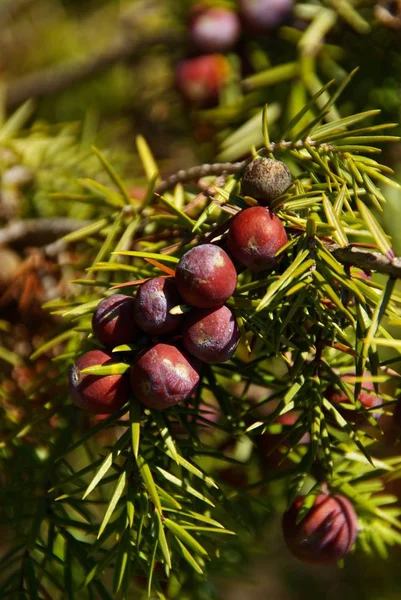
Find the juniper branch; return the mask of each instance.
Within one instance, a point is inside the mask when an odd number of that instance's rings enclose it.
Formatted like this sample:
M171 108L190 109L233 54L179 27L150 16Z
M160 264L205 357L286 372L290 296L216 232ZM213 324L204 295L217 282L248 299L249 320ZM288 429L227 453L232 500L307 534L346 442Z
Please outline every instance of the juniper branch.
M208 163L180 170L158 184L156 188L156 193L161 194L172 188L179 183L187 183L207 176L214 175L235 174L240 172L252 161L253 157L249 157L241 161L236 162L212 163ZM317 141L311 138L307 138L303 140L289 141L283 140L279 142L270 142L268 146L259 153L260 156L273 152L284 150L292 150L301 149L307 146L318 147L326 152L336 152L335 146Z

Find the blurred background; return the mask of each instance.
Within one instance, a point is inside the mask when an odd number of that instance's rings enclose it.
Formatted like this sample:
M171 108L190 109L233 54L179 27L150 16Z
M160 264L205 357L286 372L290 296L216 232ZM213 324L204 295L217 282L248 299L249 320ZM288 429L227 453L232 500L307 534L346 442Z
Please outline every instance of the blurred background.
M102 150L124 180L134 198L143 199L147 184L138 155L138 135L146 139L164 175L209 161L235 161L247 155L251 147L262 145L261 110L267 102L271 140L282 140L289 122L321 86L334 79L337 87L356 66L360 68L353 81L327 116L328 121L357 112L381 110L381 114L371 114L371 123L400 122L401 40L401 2L397 0L378 2L367 0L333 0L302 2L291 0L223 0L195 2L184 0L0 0L0 360L1 384L20 391L32 374L21 370L18 357L29 357L55 323L41 308L42 303L68 291L69 269L60 281L53 273L51 267L35 254L35 249L69 231L71 220L86 221L98 216L96 205L79 201L89 177L104 183L105 175L91 149L92 144ZM344 567L308 567L292 558L284 546L277 517L283 506L274 507L275 490L273 485L271 515L258 543L250 548L244 534L244 556L232 556L233 570L223 576L216 570L210 587L199 588L199 598L300 600L327 599L395 600L401 598L400 550L395 549L387 561L367 556L349 556ZM401 254L401 230L399 226L400 191L383 185L388 205L379 219L393 238L396 253ZM391 143L380 160L400 175L401 145ZM25 227L10 234L10 227L35 219L36 228ZM38 219L56 219L50 228ZM306 112L304 125L312 116Z

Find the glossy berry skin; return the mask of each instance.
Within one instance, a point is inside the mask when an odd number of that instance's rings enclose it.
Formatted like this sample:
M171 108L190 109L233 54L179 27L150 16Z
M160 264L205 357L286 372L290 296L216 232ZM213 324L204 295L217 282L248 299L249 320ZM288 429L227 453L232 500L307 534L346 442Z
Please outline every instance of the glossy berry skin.
M213 7L195 6L190 17L189 29L191 41L204 53L224 52L230 49L237 41L239 37L241 28L239 18L235 12L223 7Z
M273 30L286 22L291 14L293 9L294 0L239 0L239 12L241 20L245 27L254 33L264 33Z
M224 306L214 309L195 309L189 313L185 318L182 330L183 337L182 342L187 351L200 360L207 363L218 363L228 361L234 353L240 341L240 332L234 315L229 308Z
M213 308L222 305L234 292L237 280L237 275L234 265L225 251L218 246L211 244L203 244L193 248L183 255L177 266L175 274L176 282L179 293L186 303L199 308Z
M370 409L381 406L383 402L381 398L377 396L372 381L365 381L360 385L362 386L358 398L364 408L368 410L368 414L378 421L381 416L381 411L375 412ZM341 407L340 412L345 419L351 423L360 427L366 424L366 419L365 415L357 410L350 410ZM352 404L345 392L332 386L325 391L325 396L332 402L336 404ZM355 372L351 372L342 376L342 380L348 384L353 392L355 384L351 381L355 376ZM364 375L366 377L370 376L370 372L365 372Z
M355 511L350 501L342 495L328 495L320 493L315 498L312 508L299 523L299 516L305 500L304 496L297 497L287 512L283 514L282 526L284 539L289 549L295 557L304 562L315 564L326 564L335 563L346 555L352 547L356 539L358 523Z
M260 271L274 267L279 261L279 257L275 257L276 252L287 243L287 235L284 226L278 217L265 208L255 206L243 210L235 216L230 226L227 239L227 248L235 259L253 271Z
M291 173L288 168L283 162L268 158L258 157L250 162L245 169L241 179L241 187L243 195L252 197L258 201L262 206L269 206L271 202L283 194L291 184L292 178Z
M217 104L220 92L228 80L230 72L230 67L228 62L224 56L219 54L209 54L198 57L184 60L179 62L176 68L176 82L177 88L187 102L198 107L207 107Z
M105 346L112 348L124 344L129 344L133 342L137 336L137 327L134 320L134 298L119 294L115 294L99 302L92 319L92 328L94 336Z
M174 307L181 303L181 300L176 287L175 281L171 278L157 277L144 282L140 287L135 300L134 317L137 324L142 330L151 335L166 335L175 332L180 326L183 319L183 315L172 315L168 312Z
M199 369L197 363L175 346L159 343L140 354L131 367L130 374L131 383L134 394L145 406L158 410L164 410L187 399L195 390L199 382Z
M91 413L100 414L109 414L120 408L128 401L130 392L128 379L126 375L117 374L115 375L104 375L100 376L87 374L81 374L79 371L92 366L103 365L108 365L114 363L114 357L112 353L108 351L98 350L92 350L79 357L72 367L70 372L69 383L70 394L74 402L81 408Z

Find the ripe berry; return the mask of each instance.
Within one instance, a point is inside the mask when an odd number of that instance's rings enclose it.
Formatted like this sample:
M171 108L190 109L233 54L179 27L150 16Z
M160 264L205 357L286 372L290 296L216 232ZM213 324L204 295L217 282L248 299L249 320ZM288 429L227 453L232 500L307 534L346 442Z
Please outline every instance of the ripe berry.
M227 253L218 246L211 244L204 244L195 247L185 253L179 262L175 273L177 288L184 301L193 306L201 308L211 308L220 306L232 295L236 286L237 276L235 268Z
M267 206L275 199L283 194L291 184L292 175L289 169L283 162L268 158L258 157L250 162L245 169L241 179L242 192L244 196L250 196L256 199L262 205Z
M239 0L239 11L241 19L245 26L251 31L255 33L262 33L276 28L286 22L292 11L293 7L293 0Z
M168 312L181 302L174 280L162 277L157 277L147 281L140 286L135 301L134 317L137 324L142 330L151 335L165 335L170 334L178 329L182 321L182 315L172 315Z
M295 557L304 562L318 564L335 563L349 552L355 541L357 533L357 516L353 507L349 500L340 494L331 496L321 493L315 497L313 507L300 520L300 512L304 505L305 497L301 496L297 497L289 509L283 516L282 524L284 539L289 549Z
M99 302L92 319L92 328L94 336L106 347L114 347L119 345L132 343L135 339L137 332L137 327L134 320L134 298L119 294L115 294Z
M228 361L234 353L240 340L240 332L234 315L228 307L224 306L214 309L196 309L192 311L186 316L182 330L183 336L183 344L187 351L197 358L204 362L211 363L216 363Z
M371 409L382 405L382 399L376 395L373 382L371 381L364 381L361 385L361 390L359 394L358 399L364 407L374 419L378 420L381 416L381 412L373 412ZM355 410L343 408L341 406L340 412L345 419L351 423L360 427L366 424L366 418L364 414ZM332 386L325 391L325 396L332 402L336 404L352 404L345 392ZM355 384L351 382L355 376L355 372L351 372L342 376L342 380L348 383L353 393ZM364 374L365 377L370 376L370 373L366 372Z
M196 361L187 356L176 347L171 345L159 343L140 354L131 367L130 375L133 392L144 405L157 410L163 410L184 401L193 393L199 382L199 369Z
M190 19L190 34L191 40L201 51L209 53L218 52L223 52L230 49L234 45L238 39L240 34L240 23L237 14L233 11L223 7L213 7L195 6Z
M178 63L176 70L176 81L177 87L184 98L190 103L200 107L212 106L218 102L219 95L223 87L227 83L230 71L229 64L225 57L219 54L212 54L184 60Z
M128 378L124 375L119 374L113 375L104 375L100 376L88 374L83 374L79 371L92 366L105 365L109 365L113 363L114 357L111 352L99 350L91 350L80 357L72 367L70 372L69 383L70 393L72 398L77 405L88 412L99 414L110 414L125 404L129 398L129 385Z
M284 227L279 218L264 207L255 206L243 210L234 217L228 233L227 242L227 247L235 259L253 271L261 271L265 269L272 268L278 263L279 258L274 256L280 248L287 243L287 235Z

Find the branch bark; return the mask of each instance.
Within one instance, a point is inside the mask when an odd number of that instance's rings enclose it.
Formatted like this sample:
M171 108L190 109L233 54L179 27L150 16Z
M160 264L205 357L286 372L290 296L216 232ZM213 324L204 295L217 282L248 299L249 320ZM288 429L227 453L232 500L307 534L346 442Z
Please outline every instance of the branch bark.
M401 257L395 257L390 259L380 253L363 250L357 247L350 245L345 247L341 247L334 243L325 243L326 247L339 263L358 267L364 270L372 270L383 274L387 274L395 278L401 278Z

